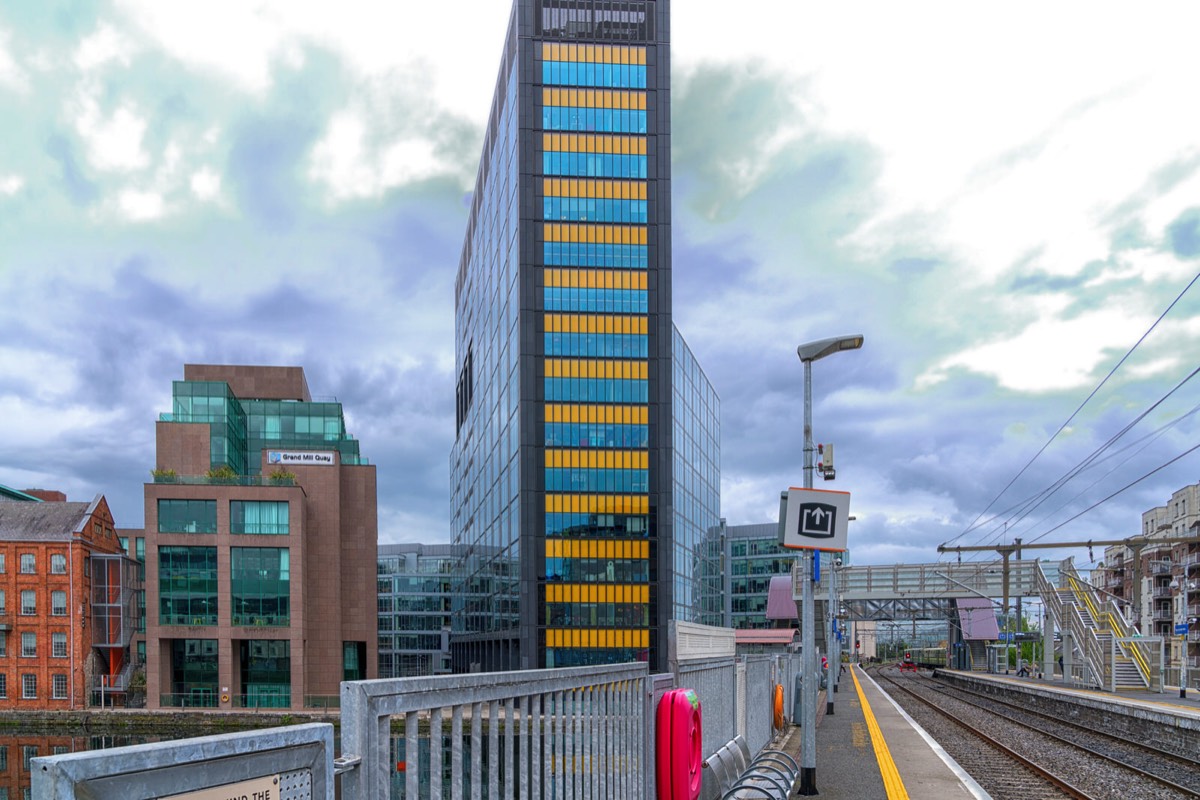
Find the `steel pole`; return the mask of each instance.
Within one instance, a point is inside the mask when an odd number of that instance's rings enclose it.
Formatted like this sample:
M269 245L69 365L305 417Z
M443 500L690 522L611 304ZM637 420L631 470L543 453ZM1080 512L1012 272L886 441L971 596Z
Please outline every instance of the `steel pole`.
M827 707L826 712L829 716L834 714L834 695L837 691L838 675L840 664L840 648L837 643L835 628L836 590L836 572L831 559L828 565L829 594L828 599L829 609L828 618L829 622L828 627L827 650L829 654L829 672L827 694ZM816 557L821 557L818 551Z
M802 723L800 795L810 796L818 794L815 782L816 754L816 723L817 689L819 678L819 662L816 657L813 565L814 551L810 549L803 553L801 625L802 629L802 655L804 666L804 676L802 684ZM804 449L803 484L805 489L813 488L812 394L811 360L803 360L804 372Z

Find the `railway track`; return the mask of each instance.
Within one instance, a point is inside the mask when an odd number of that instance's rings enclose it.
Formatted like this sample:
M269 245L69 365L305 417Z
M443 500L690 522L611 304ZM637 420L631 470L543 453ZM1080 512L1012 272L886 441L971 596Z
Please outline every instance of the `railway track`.
M1157 758L1140 752L1135 758L1130 751L1099 750L1093 740L1084 742L1080 730L1064 736L1064 729L1054 733L1048 724L1033 725L1029 716L1018 716L1010 706L981 704L953 695L921 675L901 674L893 668L883 667L872 672L878 681L886 685L899 704L924 727L995 800L1030 800L1034 798L1075 798L1079 800L1171 800L1175 798L1200 798L1199 777L1183 774L1181 783L1165 775L1173 775L1151 763ZM1183 764L1173 769L1194 772L1196 767ZM1165 762L1169 754L1159 754Z

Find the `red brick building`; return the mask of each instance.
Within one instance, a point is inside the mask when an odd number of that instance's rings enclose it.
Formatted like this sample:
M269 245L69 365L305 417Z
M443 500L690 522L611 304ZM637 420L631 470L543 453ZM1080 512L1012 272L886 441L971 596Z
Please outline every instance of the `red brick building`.
M0 709L80 709L88 706L94 691L102 684L115 686L127 679L133 667L129 647L134 630L136 564L123 556L105 497L99 495L91 502L0 500ZM62 497L56 493L41 493L41 497Z

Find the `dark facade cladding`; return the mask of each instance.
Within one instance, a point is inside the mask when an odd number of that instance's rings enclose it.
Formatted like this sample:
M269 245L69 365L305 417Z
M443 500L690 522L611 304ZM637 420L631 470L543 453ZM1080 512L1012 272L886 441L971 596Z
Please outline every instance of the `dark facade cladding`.
M516 0L509 25L456 282L457 434L452 453L452 528L463 553L453 616L452 660L455 671L513 669L646 660L658 666L670 618L693 614L689 595L700 533L717 522L717 399L671 323L671 273L669 3L665 2L584 2L580 0ZM675 448L677 403L699 401L705 431L694 437L707 459L680 463ZM674 494L682 483L699 499L688 508L699 532L681 537ZM691 378L682 396L675 385L676 373ZM679 469L703 475L680 481Z

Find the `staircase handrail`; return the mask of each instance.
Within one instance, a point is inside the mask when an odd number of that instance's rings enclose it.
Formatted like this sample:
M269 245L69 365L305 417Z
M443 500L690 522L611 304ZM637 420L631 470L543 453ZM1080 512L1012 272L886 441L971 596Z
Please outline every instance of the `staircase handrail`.
M1093 629L1085 623L1075 603L1064 603L1058 594L1057 589L1049 580L1039 564L1036 573L1036 582L1044 603L1059 629L1070 634L1091 673L1101 685L1106 685L1109 667L1104 657L1103 649ZM1066 576L1069 584L1073 570L1069 559L1060 564L1060 579Z
M1147 645L1141 642L1118 641L1118 645L1126 655L1131 655L1147 687L1152 684L1150 661L1147 651ZM1109 600L1105 608L1105 615L1108 620L1110 627L1119 638L1128 640L1135 637L1136 633L1130 624L1126 621L1115 602Z

